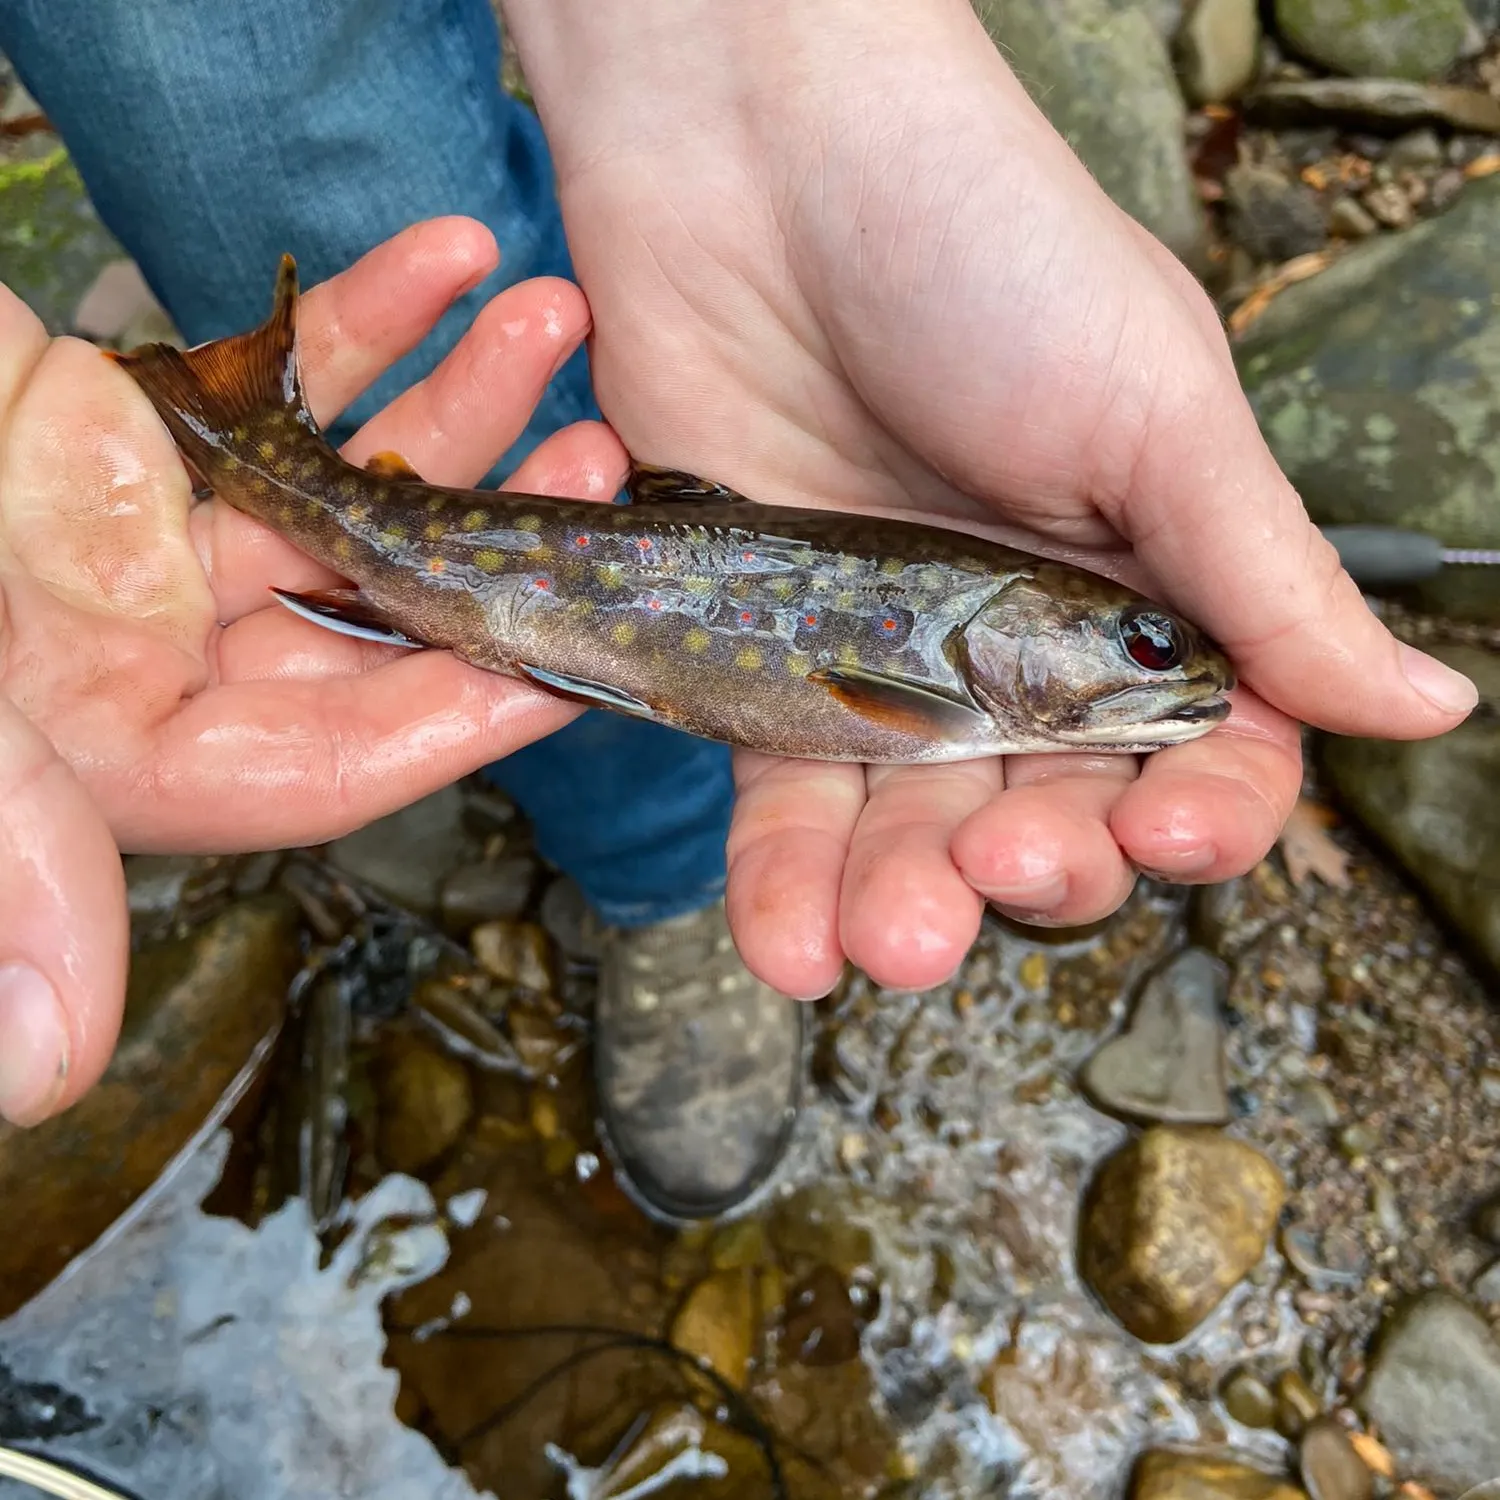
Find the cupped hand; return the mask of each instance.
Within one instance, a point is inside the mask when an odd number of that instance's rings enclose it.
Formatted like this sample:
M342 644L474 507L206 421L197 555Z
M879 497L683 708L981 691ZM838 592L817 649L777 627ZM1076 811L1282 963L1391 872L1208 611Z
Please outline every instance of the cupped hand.
M47 335L20 300L0 287L0 1113L27 1124L72 1103L101 1073L117 1033L128 951L120 849L233 851L319 842L361 825L557 728L577 711L512 681L463 666L446 653L407 653L334 636L290 615L267 593L269 584L298 589L336 582L282 539L216 501L196 504L171 440L133 380L87 343ZM376 416L345 450L355 460L395 448L436 483L476 483L519 434L552 373L586 333L589 314L575 286L534 280L498 295L439 369ZM493 238L472 220L439 220L403 233L301 299L299 338L306 389L313 411L325 423L426 334L453 299L487 275L497 260ZM599 424L579 424L540 447L510 482L523 489L609 499L619 478L619 445Z
M1273 844L1300 787L1299 719L1336 731L1401 738L1436 735L1459 722L1474 700L1469 684L1389 637L1314 528L1258 433L1213 308L1187 270L1109 201L1027 97L963 0L801 0L756 16L704 3L646 4L621 35L568 25L564 3L512 0L522 58L553 142L569 238L594 317L593 368L602 412L636 455L704 474L766 501L917 514L962 527L1021 527L1047 550L1109 570L1198 620L1232 655L1241 680L1231 719L1206 738L1145 757L1046 754L933 768L871 770L741 756L728 892L736 939L751 968L793 995L825 993L846 956L885 984L925 988L950 976L975 935L986 901L1032 923L1082 924L1117 908L1142 870L1183 882L1219 881L1249 869Z

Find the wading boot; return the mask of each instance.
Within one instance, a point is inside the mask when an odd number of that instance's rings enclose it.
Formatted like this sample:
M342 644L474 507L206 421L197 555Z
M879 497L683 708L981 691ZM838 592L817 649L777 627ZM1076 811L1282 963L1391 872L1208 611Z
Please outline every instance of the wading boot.
M676 1222L713 1219L745 1204L768 1182L786 1150L800 1106L803 1071L804 1006L761 983L745 968L733 944L722 900L698 912L640 929L603 928L594 1042L595 1075L604 1136L623 1186L652 1216Z

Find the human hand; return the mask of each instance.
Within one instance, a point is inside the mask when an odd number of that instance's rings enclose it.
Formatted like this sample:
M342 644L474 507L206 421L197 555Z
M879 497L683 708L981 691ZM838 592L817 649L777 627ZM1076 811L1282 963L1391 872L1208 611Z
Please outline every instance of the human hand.
M1231 719L1208 737L1148 757L1039 755L928 768L864 768L741 757L729 881L730 913L741 952L755 972L793 995L825 993L846 956L886 985L921 988L948 978L973 940L986 900L1029 922L1082 924L1118 907L1141 869L1183 882L1221 881L1253 866L1280 831L1301 783L1298 719L1341 732L1410 739L1450 729L1474 702L1468 684L1389 637L1313 528L1259 435L1211 303L1176 259L1112 205L1026 96L963 0L797 0L751 8L652 0L617 16L579 0L511 0L511 24L555 153L569 242L594 315L593 372L602 410L634 454L711 477L764 501L922 514L964 527L1020 526L1050 550L1119 575L1193 617L1232 654L1242 682Z
M117 1032L129 946L119 848L227 852L325 841L405 804L559 727L578 711L511 680L466 667L444 652L408 653L331 634L290 615L267 590L322 588L336 581L286 542L222 503L195 504L175 447L134 381L83 341L49 337L24 304L0 286L0 1113L26 1124L73 1103L103 1071ZM587 308L573 285L534 280L495 297L446 361L367 424L345 451L356 462L385 447L401 451L435 483L474 484L518 435L552 373L588 330ZM493 269L497 252L488 231L469 220L437 220L404 232L301 300L299 344L307 396L325 423L426 334L449 304ZM597 424L579 424L539 447L511 482L522 489L609 499L616 489L618 444Z

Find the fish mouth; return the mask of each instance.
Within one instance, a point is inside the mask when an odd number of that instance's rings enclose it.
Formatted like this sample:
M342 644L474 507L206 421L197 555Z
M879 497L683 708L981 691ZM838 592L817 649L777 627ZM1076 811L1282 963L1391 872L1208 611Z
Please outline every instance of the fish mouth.
M1156 704L1139 703L1139 690L1128 691L1094 706L1094 721L1059 735L1059 740L1079 746L1141 753L1196 739L1226 719L1232 707L1223 694L1229 689L1221 677L1175 684L1175 690L1159 689L1161 697ZM1182 699L1184 689L1195 696Z
M1210 725L1220 722L1230 714L1231 706L1227 699L1217 694L1212 697L1169 709L1150 722L1155 726L1181 722L1195 727L1206 724Z

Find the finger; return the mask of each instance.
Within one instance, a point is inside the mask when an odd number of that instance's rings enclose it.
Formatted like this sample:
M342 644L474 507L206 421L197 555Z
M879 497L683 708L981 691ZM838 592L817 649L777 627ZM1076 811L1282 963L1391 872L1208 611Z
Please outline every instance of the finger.
M902 989L924 989L950 979L977 936L984 903L955 867L948 849L956 829L1000 790L1003 772L1000 760L992 758L941 766L877 767L868 772L869 798L851 841L840 895L840 939L849 958L879 984Z
M0 414L5 413L29 378L48 347L48 335L41 321L26 303L0 282Z
M298 301L297 357L309 406L320 425L327 426L384 372L423 340L454 301L478 285L498 264L498 252L492 233L479 222L461 217L446 217L419 223L383 242L343 272L308 290Z
M129 943L123 874L115 842L87 792L48 741L8 700L0 697L0 1115L17 1124L34 1124L72 1103L98 1079L113 1048L123 1007Z
M1148 756L1139 779L1120 797L1110 816L1110 829L1127 857L1142 870L1179 882L1217 882L1248 872L1270 850L1289 816L1303 783L1300 738L1297 724L1246 691L1239 691L1232 717L1207 737Z
M425 651L405 655L362 675L298 682L243 682L217 686L192 699L162 728L147 758L114 763L95 747L81 745L76 763L87 765L86 781L107 808L123 849L198 851L248 850L321 842L344 834L457 780L564 725L581 710L509 678L466 666L445 652Z
M1112 519L1179 606L1228 649L1244 682L1286 714L1335 732L1401 739L1434 736L1461 721L1477 700L1473 685L1450 668L1397 641L1375 617L1271 455L1228 363L1201 347L1175 358L1150 410L1127 492L1114 498ZM1100 476L1105 492L1118 481Z
M956 867L975 890L1015 919L1049 925L1074 925L1098 920L1115 910L1131 892L1135 877L1107 824L1112 809L1139 773L1135 757L1060 754L1013 757L1006 762L1006 789L971 815L954 834L950 851Z
M839 891L848 847L865 800L865 773L860 766L792 760L741 752L735 756L736 796L727 848L726 910L737 947L749 970L781 993L808 1000L826 995L838 981L845 960L838 934Z

